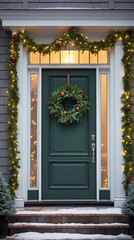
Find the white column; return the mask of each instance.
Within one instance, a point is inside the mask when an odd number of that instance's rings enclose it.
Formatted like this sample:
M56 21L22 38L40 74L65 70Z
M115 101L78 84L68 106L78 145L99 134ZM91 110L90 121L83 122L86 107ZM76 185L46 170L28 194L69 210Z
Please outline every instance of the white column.
M19 164L20 165L19 172L18 180L19 186L17 191L16 192L16 196L15 203L17 208L20 207L24 207L24 200L28 199L26 195L27 193L27 151L27 105L27 68L24 67L27 66L27 61L26 54L23 54L23 47L21 43L20 45L19 58L17 64L18 81L19 95L20 98L18 108L18 144L20 153L19 156L20 159Z
M115 93L115 100L114 105L115 111L115 115L113 116L115 121L115 129L114 127L115 133L115 178L115 192L114 205L119 208L125 199L125 191L124 191L122 183L123 179L123 175L122 168L123 158L122 154L123 150L122 145L122 139L121 124L122 126L121 119L122 113L120 109L121 109L121 97L123 90L123 83L122 79L124 72L124 68L123 64L121 60L123 56L123 48L121 40L120 42L119 40L115 46L115 75L114 79Z
M113 47L112 50L110 52L110 73L109 90L109 126L109 163L110 185L111 197L111 201L114 201L115 193L115 188L116 184L115 177L115 163L116 165L115 156L115 130L114 132L115 126L115 73L115 50Z

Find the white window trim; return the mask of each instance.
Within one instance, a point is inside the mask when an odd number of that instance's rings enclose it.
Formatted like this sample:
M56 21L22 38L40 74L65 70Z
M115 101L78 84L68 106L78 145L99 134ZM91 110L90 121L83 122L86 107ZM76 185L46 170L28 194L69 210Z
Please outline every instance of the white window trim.
M99 189L102 190L110 190L110 179L109 174L110 176L109 165L110 161L109 150L109 142L110 136L109 131L110 123L109 125L110 116L109 118L110 114L109 99L110 95L109 82L110 81L109 76L110 74L108 69L105 69L99 68L99 74L98 89L99 97L98 95L99 101L99 103L97 104L102 105L100 104L101 102L101 76L102 74L106 74L107 76L107 188L102 188L101 185L101 171L99 173ZM101 170L101 106L99 106L99 112L100 114L98 124L100 121L100 125L98 126L99 138L98 149L100 158L99 162L100 166L99 164L99 169Z
M28 128L28 190L37 190L39 187L39 181L38 177L39 169L39 146L41 145L37 146L37 188L30 188L30 168L31 168L30 164L31 146L30 138L31 134L31 90L30 92L31 88L31 74L37 74L37 96L40 96L39 91L39 85L38 87L39 79L39 69L34 69L34 68L29 72L28 73L28 80L27 78L28 86L28 106L27 104L28 108L28 124L27 122ZM39 118L40 120L38 113L39 113L38 109L40 108L38 99L37 101L37 140L38 142L40 140L39 135L39 124L40 126L39 122Z

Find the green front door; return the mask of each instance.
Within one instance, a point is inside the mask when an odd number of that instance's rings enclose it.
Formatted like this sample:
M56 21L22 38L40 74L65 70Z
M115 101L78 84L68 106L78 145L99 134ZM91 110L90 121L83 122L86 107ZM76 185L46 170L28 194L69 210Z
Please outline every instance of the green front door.
M62 86L66 83L67 79L67 70L43 70L42 75L42 200L53 199L74 199L78 200L83 199L96 199L96 163L92 161L93 152L91 148L91 144L95 142L92 135L95 135L96 131L96 74L95 70L70 70L70 80L71 84L76 85L83 90L86 95L88 95L90 107L83 119L82 122L66 126L61 124L57 122L55 117L49 115L48 102L50 96L53 91Z

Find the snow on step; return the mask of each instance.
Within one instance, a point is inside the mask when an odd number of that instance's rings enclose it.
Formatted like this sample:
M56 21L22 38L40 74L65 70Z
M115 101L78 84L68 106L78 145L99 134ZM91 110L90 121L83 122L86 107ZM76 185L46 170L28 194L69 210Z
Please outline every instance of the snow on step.
M47 210L33 211L27 210L27 211L25 210L17 211L16 215L34 215L32 214L37 215L45 215L49 214L47 215L57 214L55 215L60 214L71 214L71 215L75 214L79 215L84 214L103 214L101 215L109 214L113 214L115 215L122 214L121 212L121 208L114 208L116 207L110 208L97 208L99 209L90 207L88 208L77 208L61 209Z
M22 233L16 234L8 238L7 236L6 240L10 239L21 240L55 240L67 240L67 239L71 240L76 239L76 240L80 239L84 240L88 239L88 240L92 239L91 240L95 239L98 240L102 239L113 240L124 240L133 238L129 235L121 234L114 236L110 235L94 234L86 235L88 234L82 235L84 234L80 234L62 233L45 233L29 232L25 232L27 233Z
M37 227L42 228L46 228L44 227L49 228L47 227L52 228L62 228L66 227L75 228L86 228L91 227L89 228L95 227L99 228L112 227L119 227L117 228L121 227L128 228L129 226L128 224L122 223L101 223L97 224L91 223L87 224L77 223L62 223L64 224L59 223L55 224L51 223L33 223L21 222L17 222L15 223L11 223L9 224L9 228L20 227L26 227L26 228L30 227L39 228Z

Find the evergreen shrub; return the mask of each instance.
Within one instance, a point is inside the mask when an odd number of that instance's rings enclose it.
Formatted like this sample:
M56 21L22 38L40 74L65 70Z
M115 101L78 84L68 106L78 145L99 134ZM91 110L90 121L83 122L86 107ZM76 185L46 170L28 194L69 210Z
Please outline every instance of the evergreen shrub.
M0 216L7 216L15 213L16 211L13 199L12 198L10 191L8 187L8 185L2 175L0 171Z
M128 191L128 196L127 196L125 201L122 206L122 213L130 217L130 216L134 216L134 182L131 186L131 188L129 192Z

